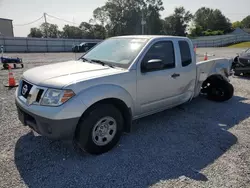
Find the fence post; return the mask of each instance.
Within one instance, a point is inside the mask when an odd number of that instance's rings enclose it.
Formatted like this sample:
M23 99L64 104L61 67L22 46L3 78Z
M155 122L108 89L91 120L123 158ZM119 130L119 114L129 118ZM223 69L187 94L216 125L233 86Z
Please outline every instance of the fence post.
M66 52L65 39L63 39L64 52Z
M26 50L27 48L26 52L29 52L28 42L28 38L26 38Z
M46 48L47 52L49 52L48 45L48 41L46 37L45 41L46 39Z

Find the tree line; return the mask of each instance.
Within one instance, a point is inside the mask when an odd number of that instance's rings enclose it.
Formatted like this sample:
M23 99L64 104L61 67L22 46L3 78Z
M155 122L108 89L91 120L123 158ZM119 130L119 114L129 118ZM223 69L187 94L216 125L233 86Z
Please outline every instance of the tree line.
M250 15L245 18L241 21L231 23L229 19L219 10L206 7L202 7L193 14L181 6L176 8L172 14L162 19L160 14L164 9L162 0L109 0L102 6L97 8L93 11L93 15L89 22L83 22L78 26L66 25L59 31L57 24L44 23L38 28L31 28L28 37L34 37L43 38L47 37L52 38L75 38L103 39L109 37L121 35L151 34L154 35L173 35L195 37L200 36L219 35L229 33L236 27L245 28L250 28Z

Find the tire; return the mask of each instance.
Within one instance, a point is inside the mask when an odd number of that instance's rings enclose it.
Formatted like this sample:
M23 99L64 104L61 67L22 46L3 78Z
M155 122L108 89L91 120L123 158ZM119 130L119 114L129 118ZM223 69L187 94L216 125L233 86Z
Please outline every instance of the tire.
M25 65L21 64L21 68L24 68L24 66Z
M102 154L107 152L114 148L119 141L123 131L123 125L124 121L121 112L117 108L112 105L108 104L98 104L92 108L92 110L82 117L79 122L76 131L75 139L80 148L88 153L96 155ZM104 137L103 137L98 134L104 134ZM110 130L104 127L106 126L110 128Z
M13 64L14 69L16 69L16 64Z
M219 102L223 102L228 100L232 98L234 93L234 88L232 84L231 84L225 80L217 80L212 83L211 84L207 90L207 97L210 101L211 100Z

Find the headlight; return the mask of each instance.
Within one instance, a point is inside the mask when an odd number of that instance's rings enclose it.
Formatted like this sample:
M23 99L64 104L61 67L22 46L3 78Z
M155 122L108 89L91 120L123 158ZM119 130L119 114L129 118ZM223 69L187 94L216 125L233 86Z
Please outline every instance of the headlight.
M41 105L52 106L58 106L64 103L74 96L76 94L71 90L64 90L52 89L48 89L42 99Z

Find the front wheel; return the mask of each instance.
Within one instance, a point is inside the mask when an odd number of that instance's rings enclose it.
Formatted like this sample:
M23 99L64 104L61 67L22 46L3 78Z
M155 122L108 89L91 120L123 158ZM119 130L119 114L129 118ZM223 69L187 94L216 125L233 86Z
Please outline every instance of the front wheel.
M91 111L84 116L82 118L79 122L76 132L76 141L80 148L85 151L91 154L101 154L107 152L113 148L119 141L122 134L123 128L123 118L120 112L117 108L112 105L108 104L99 104L94 107Z
M227 100L231 99L234 93L234 89L233 85L228 82L225 80L216 80L216 82L214 82L210 83L210 85L207 90L207 97L210 101L211 100L219 102L227 101Z

